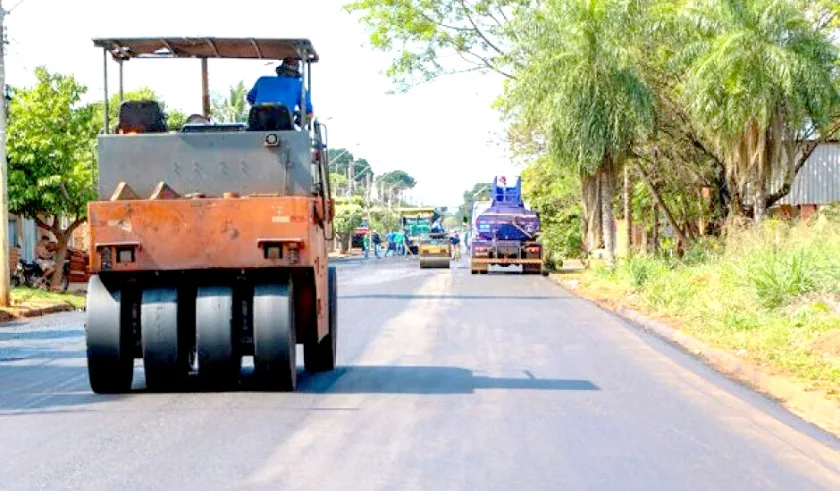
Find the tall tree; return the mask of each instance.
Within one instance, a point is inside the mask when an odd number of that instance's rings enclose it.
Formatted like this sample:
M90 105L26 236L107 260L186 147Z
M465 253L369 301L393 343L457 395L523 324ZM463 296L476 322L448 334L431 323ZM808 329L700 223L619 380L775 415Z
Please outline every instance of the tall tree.
M488 182L489 183L475 183L471 189L464 191L463 196L463 204L459 209L458 214L461 220L465 219L469 221L472 211L473 203L476 201L486 201L491 199L491 195L490 188L493 184Z
M791 183L819 141L831 137L840 130L840 123L834 120L840 99L837 80L837 51L824 30L817 27L802 11L798 2L781 0L696 0L680 11L679 21L684 30L684 49L680 53L688 65L681 93L692 117L704 128L724 159L728 183L737 200L752 202L754 216L759 220L767 209L789 192ZM776 174L781 174L780 185L772 186Z
M614 263L613 193L617 174L631 154L632 146L649 134L654 121L653 94L644 81L627 40L628 31L638 22L634 4L616 0L546 0L544 8L535 11L522 21L521 28L527 35L523 42L528 42L526 68L516 72L517 80L508 85L504 107L508 116L529 128L539 128L546 137L548 150L555 164L580 174L584 213L587 223L587 242L589 251L599 246L598 228L602 230L608 261Z
M34 86L13 91L9 112L7 151L9 164L8 187L10 211L33 218L39 226L52 232L58 240L56 263L61 265L66 254L68 242L74 231L86 221L86 202L95 198L94 178L95 174L95 142L102 123L96 106L79 104L86 88L71 76L50 73L43 67L37 67L35 73L37 82ZM62 268L57 266L51 285L55 288L62 283ZM62 227L60 220L63 216L70 219L69 225Z
M363 216L363 208L361 203L357 197L348 199L344 198L337 200L336 207L336 213L334 221L334 226L335 232L341 246L341 252L344 253L350 248L353 234L357 227L361 224Z
M412 189L416 184L416 180L406 172L401 170L394 170L396 171L391 171L384 174L379 177L380 181L386 184L401 189L399 190Z
M368 177L374 175L372 167L366 159L362 158L356 158L349 150L342 148L328 149L328 160L330 168L330 172L343 175L348 179L347 185L351 186L353 191L365 191ZM349 181L352 174L352 182Z
M510 20L539 5L541 0L357 0L344 6L349 12L363 12L362 21L370 30L370 42L373 48L396 53L387 74L403 91L416 84L432 80L442 75L471 71L494 72L510 78L518 62L512 54L518 31L511 28Z
M583 247L581 228L582 212L580 201L580 187L577 176L554 164L549 156L545 155L531 163L522 173L522 186L523 196L535 212L539 214L541 221L541 241L550 257L576 257L581 255Z
M249 114L249 106L246 99L247 91L243 80L232 86L231 86L226 94L214 94L211 113L214 119L219 122L226 123L240 123L247 122Z

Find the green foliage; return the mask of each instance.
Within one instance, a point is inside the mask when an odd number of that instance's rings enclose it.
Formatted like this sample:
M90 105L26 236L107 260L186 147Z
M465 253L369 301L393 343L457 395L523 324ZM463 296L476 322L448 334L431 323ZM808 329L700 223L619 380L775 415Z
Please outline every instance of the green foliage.
M379 177L379 180L387 185L396 187L394 189L404 190L413 188L416 184L416 180L404 171L400 170L394 170L386 173Z
M835 0L818 0L814 1L810 0L805 0L803 5L804 9L813 8L817 11L818 20L818 24L828 29L836 29L840 28L840 3Z
M772 220L765 221L761 226L730 234L723 248L720 243L709 243L710 252L689 262L635 255L615 269L599 268L583 276L586 287L599 291L599 296L629 298L638 307L654 314L679 319L680 328L714 344L735 350L744 350L747 356L823 386L836 388L840 380L840 367L815 346L823 336L840 335L840 223L824 219L814 222L793 224Z
M101 125L95 106L79 104L86 88L72 77L50 73L43 66L34 70L37 81L34 86L13 91L9 112L7 143L7 153L9 164L8 187L10 211L33 217L39 214L85 217L87 201L95 197L94 179L95 171L95 141Z
M387 208L373 208L369 210L370 216L370 221L369 225L371 230L375 230L381 234L384 234L392 230L396 230L400 224L399 214L395 211Z
M517 79L506 86L506 98L503 107L507 116L528 128L537 129L546 136L549 151L558 165L570 166L570 170L594 174L606 160L618 160L627 154L630 146L650 132L654 116L654 95L645 82L628 39L632 27L639 23L638 14L622 0L546 0L543 7L521 21L521 29L528 34L520 41L527 46L525 68L516 72Z
M815 271L813 258L805 250L789 251L770 251L751 258L746 274L763 306L771 308L780 306L790 299L811 291L815 288L816 284L814 276Z
M477 201L489 201L491 198L490 188L493 184L489 182L484 183L480 182L473 185L472 189L466 190L463 194L463 198L464 204L459 208L458 215L469 222L471 216L473 204Z
M582 247L581 226L582 212L580 201L579 181L576 174L557 166L547 156L538 159L523 171L522 176L523 196L528 203L541 218L541 242L552 257L565 258L575 258L581 255Z
M750 124L756 124L758 133L767 130L781 114L789 126L797 130L809 121L821 128L830 122L838 100L836 67L837 53L826 32L817 31L796 2L779 0L753 0L740 2L702 0L693 3L692 7L681 9L678 21L684 29L683 38L687 43L679 55L688 62L683 88L685 100L699 123L708 127L721 139L736 146L745 132L751 130Z
M227 94L214 94L211 113L214 120L224 123L242 123L247 122L249 114L249 105L246 100L247 90L243 81L239 81L236 85L230 87Z
M340 194L340 190L346 188L348 181L346 175L333 172L330 175L331 191L334 197L335 195Z
M363 211L361 201L354 199L349 200L345 199L336 199L336 212L334 222L334 230L339 239L343 242L347 242L351 238L354 231L361 224L363 216Z
M166 119L167 129L170 131L174 131L178 130L183 127L186 122L188 118L188 115L182 111L173 109L171 109L166 112Z
M348 12L362 12L361 22L369 28L370 43L374 48L395 53L387 73L397 84L399 89L406 90L409 86L432 80L441 75L474 70L491 71L510 76L510 68L516 59L511 51L511 43L517 33L507 22L539 4L538 0L479 0L468 2L461 0L358 0L345 5Z
M638 255L629 258L625 264L630 276L632 286L636 288L643 287L648 280L656 277L662 274L668 268L661 261L657 261L648 256Z
M370 163L365 158L355 158L353 154L348 150L343 148L328 149L328 161L330 164L330 172L348 176L348 169L352 164L353 168L353 179L355 183L360 184L365 183L369 174L373 176L373 170Z

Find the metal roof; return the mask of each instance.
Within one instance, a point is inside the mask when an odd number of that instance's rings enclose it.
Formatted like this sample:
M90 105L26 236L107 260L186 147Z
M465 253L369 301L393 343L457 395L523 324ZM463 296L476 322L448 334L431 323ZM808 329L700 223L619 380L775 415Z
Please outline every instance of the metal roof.
M93 40L94 46L108 50L115 59L147 58L210 58L279 60L288 57L297 57L302 56L310 62L316 62L320 59L309 39L226 38L199 37L161 37L157 38L102 38Z
M780 200L777 204L782 205L828 204L840 201L840 143L823 143L817 146L797 175L793 180L789 194ZM773 189L781 185L781 179L776 178L774 184Z

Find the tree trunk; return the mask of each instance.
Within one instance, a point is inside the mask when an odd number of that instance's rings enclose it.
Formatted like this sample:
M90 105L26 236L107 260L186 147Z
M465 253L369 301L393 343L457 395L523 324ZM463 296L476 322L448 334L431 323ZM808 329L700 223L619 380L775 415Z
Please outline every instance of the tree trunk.
M352 244L352 234L346 237L342 237L339 239L340 249L340 253L342 254L346 254L349 250Z
M613 189L612 168L612 163L608 158L601 164L600 177L600 189L601 219L603 230L604 245L608 265L612 267L616 264L615 251L615 227L612 206Z
M602 234L600 196L600 176L597 171L592 175L582 174L580 180L584 219L586 223L583 228L585 230L585 234L582 238L585 245L587 255L601 246L602 238Z
M61 234L58 238L58 246L55 261L55 268L50 283L50 290L55 291L61 291L64 278L64 263L67 256L68 244L70 237L69 235Z
M589 249L588 248L588 225L586 215L584 211L584 215L580 217L580 232L581 241L580 252L581 256L585 259L587 257Z
M656 202L652 205L652 215L653 219L651 237L651 250L653 254L659 253L659 208Z
M626 256L631 257L633 250L633 229L631 207L632 209L632 190L631 186L630 169L626 164L624 167L624 214L627 239L627 245Z
M763 135L764 139L761 143L756 165L755 178L753 184L753 212L755 222L760 222L764 217L766 213L766 202L767 186L769 179L770 168L771 164L770 160L771 156L770 129L768 128Z
M86 218L78 218L62 231L59 225L59 220L57 216L53 216L50 224L48 224L35 215L34 219L39 227L51 231L58 242L58 248L54 257L55 268L50 281L50 289L56 291L60 291L64 278L64 263L67 258L68 245L74 231L81 225L86 222Z
M666 218L680 241L687 245L688 241L685 235L667 206L664 202L657 188L645 170L637 160L636 163L636 167L648 186L655 201L666 217Z

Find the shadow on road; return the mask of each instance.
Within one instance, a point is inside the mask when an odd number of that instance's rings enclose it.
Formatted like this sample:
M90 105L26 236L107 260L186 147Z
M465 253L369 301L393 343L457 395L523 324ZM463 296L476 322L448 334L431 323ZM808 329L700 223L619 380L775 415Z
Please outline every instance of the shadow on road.
M36 330L0 330L0 341L34 340L66 339L71 338L83 338L85 332L75 329L58 329ZM3 327L12 327L10 324Z
M8 362L32 359L48 360L57 359L86 359L86 350L59 350L52 348L46 348L31 346L18 346L11 348L5 348L0 351L0 362ZM0 372L4 367L0 366Z
M86 366L61 366L46 364L0 364L0 417L13 415L56 412L74 412L82 409L76 407L118 400L123 396L98 395L91 392L88 383ZM60 358L54 354L50 354L50 358Z
M346 366L332 371L313 375L299 370L297 394L392 394L447 395L471 394L478 390L597 391L602 390L590 381L570 379L541 379L524 370L522 378L491 377L474 374L471 370L457 367L411 366ZM115 401L132 395L151 394L144 388L135 388L131 393L123 395L98 395L89 390L86 367L66 367L50 365L34 366L0 365L0 417L16 415L58 413L98 410L98 404ZM240 386L231 391L262 392L252 372L243 374ZM203 385L194 377L187 384L171 392L189 393L218 392ZM141 373L135 372L135 387L144 385Z
M528 372L524 372L525 378L488 377L474 374L471 370L457 367L411 366L349 366L338 368L332 372L302 376L299 380L298 392L326 394L362 394L366 393L405 394L470 394L477 390L537 390L560 391L594 391L601 389L588 380L544 379L537 378Z

